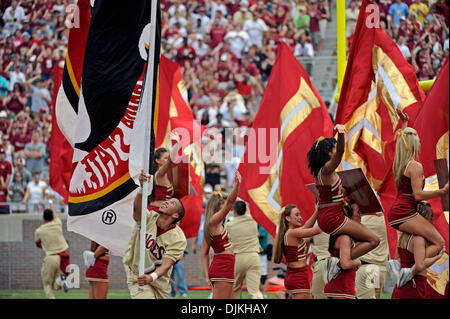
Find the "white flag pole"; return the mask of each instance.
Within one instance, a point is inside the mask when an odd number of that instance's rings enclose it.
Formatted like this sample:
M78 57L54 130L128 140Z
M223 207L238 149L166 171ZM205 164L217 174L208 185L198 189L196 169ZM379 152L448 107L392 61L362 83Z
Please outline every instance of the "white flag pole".
M149 85L144 85L143 99L143 103L150 103L145 109L146 128L145 133L144 166L143 168L146 174L149 174L150 149L152 121L153 121L152 114L153 93L154 81L154 68L153 61L155 61L155 55L157 15L157 6L158 0L151 0L151 21L150 28L149 51L147 66L146 81ZM152 177L150 182L146 181L143 183L142 190L141 226L140 233L139 265L139 276L144 275L145 263L145 255L146 229L147 223L146 225L147 202L149 194L149 184L152 185ZM143 291L143 287L139 287L139 291Z

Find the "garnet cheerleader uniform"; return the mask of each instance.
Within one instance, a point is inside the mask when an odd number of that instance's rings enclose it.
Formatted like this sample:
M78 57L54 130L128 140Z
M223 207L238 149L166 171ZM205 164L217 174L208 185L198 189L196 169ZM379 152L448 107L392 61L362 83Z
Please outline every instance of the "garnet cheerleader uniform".
M174 191L172 186L168 186L154 185L154 189L153 190L154 194L153 199L154 202L159 201L165 201L169 198L170 198L174 195ZM150 204L147 208L156 212L158 212L159 208L160 207L156 206Z
M318 173L318 180L319 184L315 184L319 192L319 208L317 222L320 229L326 233L331 235L335 234L348 222L348 218L344 215L343 210L344 191L343 191L341 179L337 175L336 181L331 185L324 185L321 177L322 169Z
M109 253L107 252L102 255L98 257L95 261L94 265L93 265L86 270L86 280L89 281L104 282L108 282L109 280L107 272L109 263L109 258L103 258L105 257L109 257ZM92 247L94 249L91 251L95 252L95 251L98 246L98 244L97 244Z
M287 266L287 270L285 276L284 284L288 293L292 294L305 293L311 293L311 279L309 273L308 264L307 266L292 268ZM305 241L301 240L297 246L291 246L287 245L287 238L285 234L284 240L283 253L285 257L287 263L301 261L306 259L307 246Z
M215 254L212 262L209 269L208 276L212 283L220 281L221 282L227 282L234 283L234 279L235 257L233 254L222 254L226 249L231 247L231 244L228 231L224 227L224 229L220 235L213 236L211 246Z
M411 184L411 180L408 176L403 175L400 182L400 185L397 191L397 196L388 214L388 219L390 226L398 230L398 227L403 223L410 220L418 215L417 208L418 203L413 196L413 192Z
M333 279L325 285L324 292L325 296L329 298L355 299L355 290L356 270L354 269L341 270L341 271L337 277ZM334 247L331 257L340 258L340 250ZM354 243L352 239L352 247L354 247Z
M400 288L399 289L396 285L393 291L391 299L426 299L429 292L428 289L430 288L427 282L427 277L422 275L415 275L414 278L405 285ZM398 252L400 259L400 263L402 268L411 268L415 263L414 254L408 251L408 247L413 235L405 233L402 233L399 239L398 244Z

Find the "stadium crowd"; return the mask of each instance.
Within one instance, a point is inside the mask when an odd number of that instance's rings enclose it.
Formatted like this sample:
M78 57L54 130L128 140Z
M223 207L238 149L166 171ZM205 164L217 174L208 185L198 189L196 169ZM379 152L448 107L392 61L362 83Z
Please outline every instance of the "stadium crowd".
M237 128L239 132L232 154L225 154L227 161L223 162L211 157L205 157L206 183L214 187L221 184L231 188L234 174L244 150L244 140L239 138L251 126L275 60L278 44L283 40L290 46L297 57L312 57L322 50L328 23L333 18L331 14L332 0L240 0L191 1L183 0L161 0L162 20L162 53L181 66L188 99L196 118L208 127L223 130L229 127ZM1 141L0 156L0 203L10 202L9 210L13 212L36 211L45 201L46 194L51 190L48 184L49 149L54 66L64 61L69 31L65 24L69 5L77 2L72 0L0 0L0 128ZM395 40L403 54L416 69L419 80L434 79L448 53L448 0L377 0L380 10L382 28ZM361 1L350 1L346 13L348 46L351 42ZM8 212L8 206L0 206L0 212ZM310 65L306 65L307 72L311 72Z

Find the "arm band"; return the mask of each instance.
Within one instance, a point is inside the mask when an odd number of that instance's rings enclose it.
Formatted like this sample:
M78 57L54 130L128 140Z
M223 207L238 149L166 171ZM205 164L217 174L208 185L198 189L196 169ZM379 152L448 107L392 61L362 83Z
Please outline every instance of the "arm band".
M153 278L152 279L153 282L157 280L158 278L158 274L155 272L153 272L149 275Z

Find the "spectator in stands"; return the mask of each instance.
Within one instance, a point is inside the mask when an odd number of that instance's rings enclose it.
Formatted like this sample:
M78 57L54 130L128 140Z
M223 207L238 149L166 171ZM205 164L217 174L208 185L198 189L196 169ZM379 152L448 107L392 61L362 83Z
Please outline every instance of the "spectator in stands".
M0 145L0 191L1 189L0 196L0 203L4 203L7 201L8 187L10 182L12 171L12 166L10 162L6 160L6 154L4 149Z
M330 14L327 0L319 0L318 9L321 13L321 16L319 20L320 38L320 39L317 51L319 52L322 50L326 34L326 32L328 20L330 18Z
M39 171L32 171L32 181L28 183L24 198L22 202L23 204L27 204L28 209L28 213L37 213L41 212L44 208L44 204L45 192L48 186L46 182L41 179Z
M29 185L27 184L32 181L32 176L31 172L26 169L24 164L22 160L19 159L15 161L14 169L16 173L17 172L21 173L23 180L25 183L25 185Z
M27 99L24 87L23 85L19 83L15 83L12 89L9 93L7 98L5 99L5 103L7 107L7 109L17 114L21 111L24 110L27 102Z
M406 4L400 0L395 0L395 4L393 2L389 9L389 14L392 18L392 22L394 26L395 25L400 26L400 19L401 17L405 18L407 17L409 13L409 9L407 4Z
M318 8L317 0L311 0L310 4L312 4L310 8L307 12L310 18L310 32L314 49L317 50L318 47L320 42L320 28L319 21L321 20L322 14L322 13Z
M24 20L25 20L25 12L23 8L19 5L17 0L12 0L10 5L5 11L3 18L6 21L10 20L14 20L20 22Z
M244 23L244 27L243 30L248 33L249 37L249 40L247 44L247 47L251 47L254 43L258 48L262 48L263 44L264 33L268 31L268 28L265 22L255 14L254 14L252 20L248 20Z
M25 124L21 124L16 127L18 128L13 131L12 129L10 133L11 139L11 144L14 146L15 152L19 152L23 150L24 150L26 144L27 144L31 141L31 137Z
M305 7L301 6L299 9L299 13L295 21L295 26L299 32L299 30L301 30L310 31L309 27L310 23L310 18L306 11Z
M10 209L12 213L26 213L26 206L23 202L27 186L23 178L22 174L18 171L14 173L13 179L8 188L9 192L10 204Z
M42 143L42 134L40 130L34 130L32 134L30 143L26 144L24 149L24 153L26 160L26 167L28 171L35 172L33 171L43 172L44 166L45 144Z

